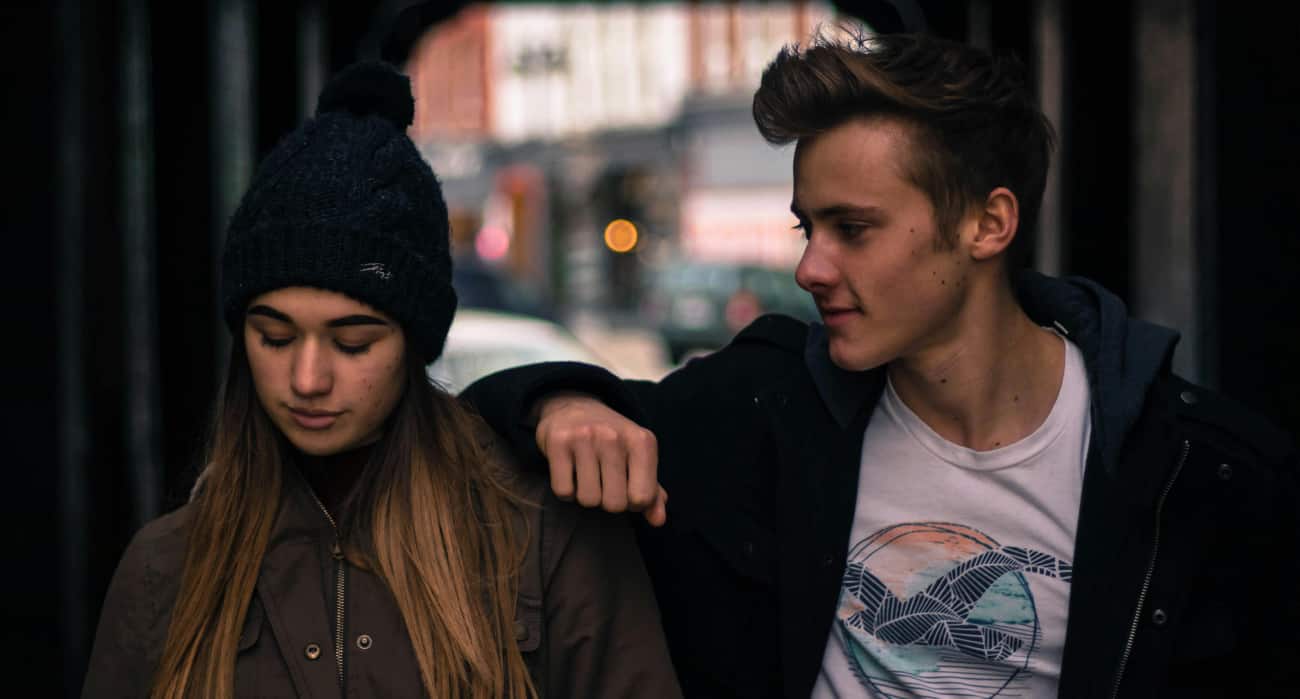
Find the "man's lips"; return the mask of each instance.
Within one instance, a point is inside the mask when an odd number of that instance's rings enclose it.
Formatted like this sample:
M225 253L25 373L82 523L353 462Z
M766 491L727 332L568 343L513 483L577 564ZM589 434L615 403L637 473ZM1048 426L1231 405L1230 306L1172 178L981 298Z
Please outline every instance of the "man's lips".
M861 311L855 307L818 306L819 310L824 323L828 326L832 326L844 323L859 315Z
M310 410L290 407L289 412L296 423L304 429L313 430L321 430L328 429L342 413L338 411Z

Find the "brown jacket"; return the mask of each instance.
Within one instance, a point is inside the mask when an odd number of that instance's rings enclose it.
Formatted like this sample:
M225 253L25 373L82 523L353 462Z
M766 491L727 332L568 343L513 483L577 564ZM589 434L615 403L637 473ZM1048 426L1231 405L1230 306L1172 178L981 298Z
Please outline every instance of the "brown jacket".
M539 694L549 698L677 697L681 696L662 634L657 606L628 524L625 519L557 502L543 481L529 478L518 484L526 498L543 506L526 510L530 534L521 580L514 631ZM375 574L344 563L341 639L334 636L338 576L332 554L333 530L301 478L287 478L283 503L270 540L238 647L235 687L237 697L423 697L413 651L400 614L385 585ZM146 697L164 641L184 559L189 506L147 524L132 540L117 569L105 601L83 690L83 698Z

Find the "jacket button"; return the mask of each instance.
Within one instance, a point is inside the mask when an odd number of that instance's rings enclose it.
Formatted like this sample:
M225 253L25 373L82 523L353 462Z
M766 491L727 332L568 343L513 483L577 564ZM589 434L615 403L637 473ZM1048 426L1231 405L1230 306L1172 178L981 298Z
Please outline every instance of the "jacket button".
M358 635L356 642L357 647L361 650L368 650L373 645L373 638L366 634Z
M1217 473L1219 478L1222 480L1227 481L1231 479L1233 475L1233 470L1232 465L1225 463L1219 465Z
M833 557L830 555L826 555L822 560L822 567L826 568L830 568L833 563Z
M1196 394L1189 390L1190 391L1184 391L1180 394L1180 398L1186 405L1196 405L1198 398Z
M321 649L319 645L315 643L309 643L305 648L305 656L308 660L315 661L321 656Z
M742 550L745 557L751 557L754 555L755 547L754 543L751 541L745 541L742 546Z
M516 621L513 628L516 641L522 642L528 638L528 626L522 621Z
M1152 614L1152 621L1155 625L1160 626L1164 625L1168 619L1166 612L1162 609L1156 608Z

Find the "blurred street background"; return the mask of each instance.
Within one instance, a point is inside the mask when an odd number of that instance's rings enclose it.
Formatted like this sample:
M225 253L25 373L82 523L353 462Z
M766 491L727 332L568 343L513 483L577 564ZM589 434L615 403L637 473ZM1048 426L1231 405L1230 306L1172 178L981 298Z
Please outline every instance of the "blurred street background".
M441 179L450 209L460 310L445 357L429 373L453 391L494 368L548 358L597 362L626 377L657 379L694 355L714 350L760 313L781 312L814 321L816 311L792 278L803 241L789 212L792 149L767 146L754 128L749 105L761 71L782 46L843 25L873 32L921 30L1018 55L1059 137L1033 259L1042 272L1090 276L1123 297L1134 314L1182 330L1176 370L1255 408L1295 434L1300 428L1300 289L1295 268L1300 256L1300 35L1273 4L1159 0L1111 3L1058 0L507 3L205 0L193 3L59 0L5 4L1 12L7 153L5 288L13 329L6 391L10 492L5 523L20 560L5 596L6 659L47 696L76 696L106 584L129 537L142 523L183 502L230 339L216 311L216 273L226 223L262 155L312 112L327 76L360 58L385 58L409 73L417 102L411 137Z

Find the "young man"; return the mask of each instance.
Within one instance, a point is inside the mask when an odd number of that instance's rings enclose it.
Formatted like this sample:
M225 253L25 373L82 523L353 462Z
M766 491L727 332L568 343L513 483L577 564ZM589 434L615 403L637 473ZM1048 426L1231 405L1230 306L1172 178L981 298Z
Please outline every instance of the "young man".
M583 365L538 365L491 376L466 392L491 423L537 460L548 459L554 491L594 507L647 510L639 542L653 579L675 663L688 697L1022 696L1290 696L1295 690L1298 653L1296 471L1287 439L1226 399L1189 384L1169 371L1177 333L1128 317L1120 300L1087 280L1057 280L1017 269L1041 198L1051 150L1051 129L1011 65L969 47L922 36L888 35L848 44L819 41L802 51L784 50L769 67L753 102L757 127L773 143L796 141L792 208L808 241L795 277L817 302L824 322L810 327L779 315L761 318L719 352L688 364L659 383L625 382ZM664 489L673 497L666 526Z

